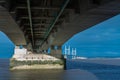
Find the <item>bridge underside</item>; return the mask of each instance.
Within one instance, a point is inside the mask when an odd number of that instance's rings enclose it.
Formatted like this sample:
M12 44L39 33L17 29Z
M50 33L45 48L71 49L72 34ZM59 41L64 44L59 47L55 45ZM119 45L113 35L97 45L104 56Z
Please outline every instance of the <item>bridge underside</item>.
M0 30L6 33L10 38L16 45L27 45L29 49L30 48L32 47L30 46L31 44L34 50L39 52L43 50L46 50L51 47L52 51L52 53L56 53L56 51L54 51L54 46L58 46L59 47L57 53L61 53L61 46L70 38L75 34L101 22L114 16L120 13L120 4L119 6L120 0L1 0L0 3L0 5L3 7L0 7Z
M20 29L19 27L13 19L7 10L1 6L0 7L0 31L4 32L4 34L5 32L7 36L17 45L26 45L26 41L23 33Z
M51 47L53 55L55 55L56 52L55 51L52 47L57 45L59 47L62 45L75 34L85 30L95 25L108 19L114 16L119 14L120 12L120 7L119 3L120 1L118 0L117 1L113 1L106 4L104 4L98 7L85 11L82 12L84 13L75 13L75 11L71 11L71 14L70 12L67 21L65 18L65 20L59 27L57 32L52 34L49 38L48 41L53 40L49 43L47 43L47 42L43 44L43 49L48 49L46 48ZM59 54L60 52L60 47L59 49Z

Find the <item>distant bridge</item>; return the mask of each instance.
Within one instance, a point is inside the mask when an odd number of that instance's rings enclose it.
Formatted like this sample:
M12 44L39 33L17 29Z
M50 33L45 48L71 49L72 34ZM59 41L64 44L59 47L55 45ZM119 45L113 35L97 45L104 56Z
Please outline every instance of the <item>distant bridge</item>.
M61 54L61 46L69 39L75 34L88 28L99 23L116 15L120 13L120 0L0 0L0 31L2 31L7 34L12 41L17 45L23 45L29 49L33 49L33 51L38 52L45 50L46 50L50 47L51 48L51 52L53 55L54 57L55 53ZM54 46L58 46L58 51L54 50Z

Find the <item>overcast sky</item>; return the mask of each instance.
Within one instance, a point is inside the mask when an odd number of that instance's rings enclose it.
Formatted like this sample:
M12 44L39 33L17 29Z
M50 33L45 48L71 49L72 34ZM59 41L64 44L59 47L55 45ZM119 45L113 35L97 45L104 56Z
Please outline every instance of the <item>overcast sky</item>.
M87 57L101 57L99 56L106 57L104 56L113 57L117 57L115 56L119 57L120 55L120 15L118 15L114 17L101 23L94 26L77 34L74 36L63 45L63 50L65 45L68 46L70 45L71 47L76 48L77 48L77 55ZM63 51L64 53L64 50Z

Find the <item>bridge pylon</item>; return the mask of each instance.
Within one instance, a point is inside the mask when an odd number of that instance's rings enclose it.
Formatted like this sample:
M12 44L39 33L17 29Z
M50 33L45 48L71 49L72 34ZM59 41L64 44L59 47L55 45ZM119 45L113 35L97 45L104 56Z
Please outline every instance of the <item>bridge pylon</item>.
M62 47L61 46L57 46L57 48L54 47L56 46L51 46L50 50L51 49L50 55L60 59L62 59Z

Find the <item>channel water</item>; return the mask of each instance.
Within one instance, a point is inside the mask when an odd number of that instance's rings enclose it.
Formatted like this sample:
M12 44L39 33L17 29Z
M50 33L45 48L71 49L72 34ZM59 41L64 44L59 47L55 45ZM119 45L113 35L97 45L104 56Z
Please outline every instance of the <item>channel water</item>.
M9 68L9 59L0 59L0 80L120 80L120 66L118 65L113 65L94 63L82 61L68 60L66 66L67 64L67 70L61 70L57 69L49 70L18 70L10 71ZM120 59L118 60L119 62L120 60Z

